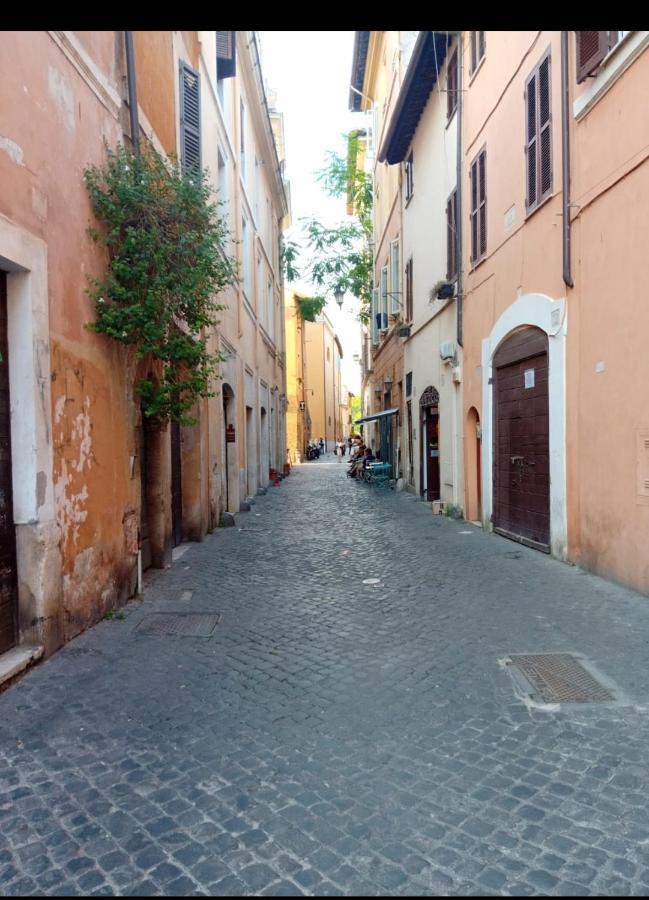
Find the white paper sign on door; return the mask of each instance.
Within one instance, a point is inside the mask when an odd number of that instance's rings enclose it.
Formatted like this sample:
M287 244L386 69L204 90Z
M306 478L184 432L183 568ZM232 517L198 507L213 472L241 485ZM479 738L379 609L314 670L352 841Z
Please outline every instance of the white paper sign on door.
M535 387L535 369L527 369L524 373L524 380L526 389Z

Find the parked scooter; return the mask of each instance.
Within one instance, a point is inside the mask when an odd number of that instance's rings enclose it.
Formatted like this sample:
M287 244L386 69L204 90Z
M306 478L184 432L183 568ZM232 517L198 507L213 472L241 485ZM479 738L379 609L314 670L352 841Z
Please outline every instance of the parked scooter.
M306 456L307 460L313 460L319 458L320 452L318 445L314 442L309 442L306 449Z

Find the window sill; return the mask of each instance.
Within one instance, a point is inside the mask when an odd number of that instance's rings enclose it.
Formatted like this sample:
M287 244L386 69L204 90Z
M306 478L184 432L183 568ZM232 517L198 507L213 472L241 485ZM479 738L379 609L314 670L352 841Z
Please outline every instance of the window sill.
M479 259L475 261L470 263L470 267L469 268L468 273L471 274L484 263L487 259L487 255L486 251Z
M618 79L649 44L649 31L634 31L625 36L610 52L600 66L594 78L589 79L590 82L573 104L573 113L575 120L579 121L585 117L599 100L615 83Z
M545 197L535 206L526 210L524 221L526 223L533 215L547 204L556 194L552 191Z
M452 111L451 115L447 117L445 126L445 130L449 128L456 114L457 110L457 105L453 111Z
M413 198L414 194L414 192L407 196L406 199L404 207L405 208L407 208Z
M469 79L468 86L470 87L478 73L482 67L486 58L486 52L482 57L473 71L469 73Z

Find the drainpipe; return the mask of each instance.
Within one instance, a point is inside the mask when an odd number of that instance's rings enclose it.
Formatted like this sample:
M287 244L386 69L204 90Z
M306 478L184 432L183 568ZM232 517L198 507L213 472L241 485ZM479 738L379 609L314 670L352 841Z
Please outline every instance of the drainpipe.
M127 67L128 98L130 119L131 136L134 154L138 157L140 153L139 126L137 97L136 86L136 76L133 41L133 31L124 31Z
M463 108L463 32L459 31L458 36L458 75L457 79L458 89L456 116L457 148L456 153L456 181L457 203L456 230L456 241L458 262L457 285L457 342L459 346L463 347L463 276L462 261L463 257L462 230L463 215L462 206L462 179L463 175L462 156L462 130Z
M570 158L569 135L570 113L569 73L568 58L568 31L561 31L561 62L562 132L562 226L563 248L563 279L568 288L575 287L571 273L571 234L570 211L571 204L570 191Z

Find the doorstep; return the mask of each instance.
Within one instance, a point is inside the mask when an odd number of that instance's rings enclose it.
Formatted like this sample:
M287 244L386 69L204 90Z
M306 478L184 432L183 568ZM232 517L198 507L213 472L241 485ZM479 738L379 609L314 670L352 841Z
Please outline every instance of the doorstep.
M0 655L0 685L8 681L37 661L42 657L44 651L44 647L40 645L34 645L22 644Z

